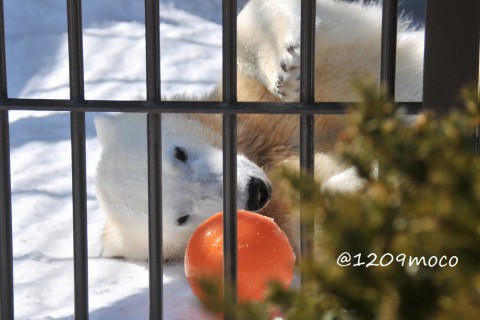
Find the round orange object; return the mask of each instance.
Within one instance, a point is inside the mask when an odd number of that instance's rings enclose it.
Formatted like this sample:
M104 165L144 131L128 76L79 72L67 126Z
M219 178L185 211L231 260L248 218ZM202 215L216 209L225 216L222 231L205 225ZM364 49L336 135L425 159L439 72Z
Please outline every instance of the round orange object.
M239 210L237 214L238 276L237 274L238 302L244 302L264 299L269 282L274 280L287 288L292 281L295 261L295 254L285 233L271 219L256 213L243 210ZM202 223L191 237L187 246L185 257L185 274L193 292L202 302L206 298L200 283L201 279L207 279L221 285L223 281L223 230L222 213L217 213Z

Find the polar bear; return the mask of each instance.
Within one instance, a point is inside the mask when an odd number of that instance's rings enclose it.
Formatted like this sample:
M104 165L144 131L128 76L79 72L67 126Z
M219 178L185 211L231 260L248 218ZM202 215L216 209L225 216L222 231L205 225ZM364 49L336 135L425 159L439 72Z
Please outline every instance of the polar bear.
M374 78L380 83L381 37L382 9L377 5L367 5L329 0L317 0L316 4L315 101L351 102L359 100L351 81L367 76ZM265 88L277 98L283 101L299 101L300 49L300 0L250 0L238 16L238 68L242 79L248 79L247 83L240 83L239 92L239 100L258 100L258 93L251 96L249 90L242 90L242 86L258 90L256 81L261 82ZM421 101L423 86L424 29L409 30L409 20L404 17L399 20L397 42L396 86L395 97L397 101Z
M192 115L166 114L162 116L162 178L164 182L162 186L163 206L163 253L165 261L177 258L184 248L189 237L199 224L209 216L222 210L222 188L223 174L221 136L198 117ZM102 256L144 260L148 258L148 196L146 118L145 114L119 114L121 115L97 117L95 123L99 139L102 146L102 155L97 167L96 194L103 210L107 215L102 241ZM256 211L262 208L270 197L271 185L263 170L245 157L238 154L237 161L237 201L240 208ZM208 121L215 121L215 117Z
M197 115L166 115L162 117L163 164L163 204L164 260L182 258L188 237L204 218L222 210L222 156L219 145L221 137L221 118L217 116ZM102 240L102 255L108 257L117 256L129 259L148 259L146 121L144 115L125 114L117 116L96 118L96 128L103 149L97 172L97 193L100 204L107 217ZM251 0L240 13L238 19L238 101L299 101L300 0ZM380 7L324 0L317 0L316 75L315 96L317 101L354 101L358 98L350 83L354 80L365 75L374 76L379 82L381 13ZM238 206L273 217L295 244L296 234L290 204L276 191L278 182L269 183L269 178L277 168L286 164L298 163L299 137L299 117L292 115L239 115L238 120ZM331 153L336 139L343 126L341 116L326 115L315 117L316 164L315 173L331 190L356 191L362 185L355 171L342 165ZM420 101L422 89L423 39L422 31L406 31L406 22L402 20L399 25L396 89L396 100ZM206 96L205 100L221 100L221 87Z

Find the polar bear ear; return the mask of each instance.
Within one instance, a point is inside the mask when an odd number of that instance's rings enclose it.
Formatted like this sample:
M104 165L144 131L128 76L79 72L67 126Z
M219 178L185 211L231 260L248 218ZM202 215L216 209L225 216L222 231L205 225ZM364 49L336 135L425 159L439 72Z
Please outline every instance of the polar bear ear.
M116 133L115 117L111 115L104 115L95 117L94 121L98 137L101 145L104 147L111 145L115 139Z
M138 145L144 144L146 140L146 115L137 113L121 113L119 114L113 114L103 115L95 117L94 121L97 133L100 143L103 148L116 144L120 141L129 144L134 143Z

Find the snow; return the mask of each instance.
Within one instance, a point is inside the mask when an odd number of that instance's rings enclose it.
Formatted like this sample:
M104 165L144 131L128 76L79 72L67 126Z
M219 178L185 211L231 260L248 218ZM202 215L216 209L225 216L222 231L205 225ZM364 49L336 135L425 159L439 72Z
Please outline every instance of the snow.
M58 112L10 111L13 233L15 319L74 319L71 169L69 114ZM136 100L146 96L145 75L144 12L143 1L115 0L83 0L84 17L85 89L87 99ZM5 11L8 76L9 97L63 99L69 98L66 8L65 1L51 0L4 0ZM182 92L199 95L211 89L221 76L221 0L208 1L177 0L161 4L161 46L162 92L166 96ZM89 274L89 303L91 319L148 319L148 265L144 263L99 257L101 230L104 218L95 197L94 186L95 171L100 149L93 124L95 114L86 114L87 181ZM181 261L164 265L164 319L209 319L209 315L205 313L187 285Z

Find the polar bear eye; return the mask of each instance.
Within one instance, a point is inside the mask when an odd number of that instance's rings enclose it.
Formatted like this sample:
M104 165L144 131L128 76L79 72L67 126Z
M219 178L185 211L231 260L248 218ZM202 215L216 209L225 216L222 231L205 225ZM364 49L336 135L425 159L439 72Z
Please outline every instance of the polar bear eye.
M183 216L177 219L176 223L178 226L182 226L189 220L190 216L191 215L186 215L184 216Z
M183 148L177 147L175 147L174 152L174 157L178 160L185 163L188 159L187 153L186 152Z

